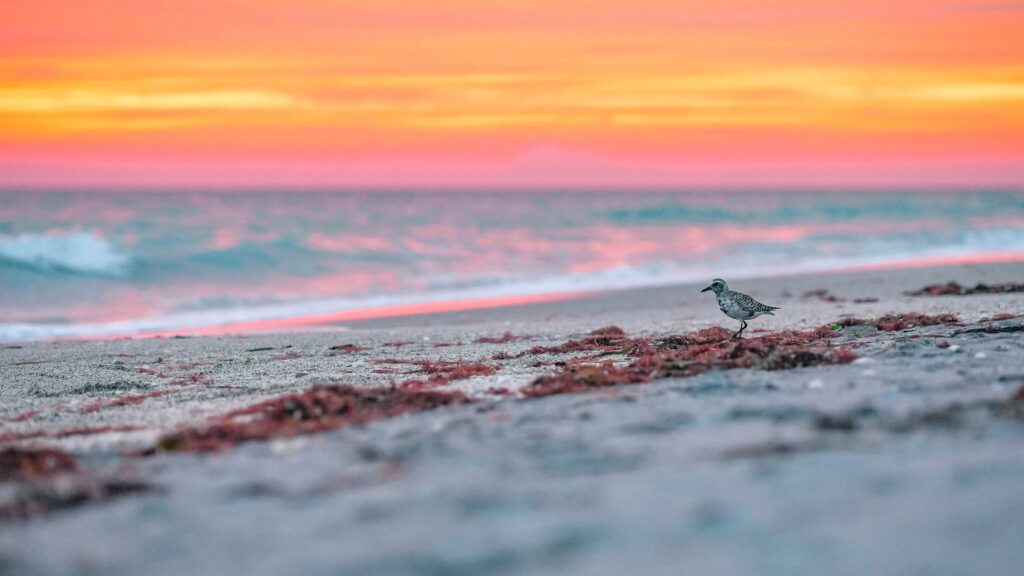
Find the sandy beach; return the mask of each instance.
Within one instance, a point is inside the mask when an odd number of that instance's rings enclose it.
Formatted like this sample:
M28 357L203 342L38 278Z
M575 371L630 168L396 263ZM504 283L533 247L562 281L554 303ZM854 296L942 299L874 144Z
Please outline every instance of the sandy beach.
M13 343L0 347L0 429L6 476L0 486L0 574L179 573L546 574L680 573L778 574L949 573L1017 574L1024 563L1024 468L1021 388L1024 384L1024 293L908 296L924 286L954 282L967 287L1024 281L1024 263L864 271L734 281L730 285L782 310L750 322L745 348L696 341L715 326L736 330L699 284L596 293L580 299L515 307L359 321L318 331L236 336ZM432 398L352 398L352 389L440 395ZM281 416L272 410L291 410L298 424L256 428ZM318 386L335 387L320 405L301 395ZM342 389L355 407L326 415ZM48 450L51 458L29 466L25 459ZM935 319L892 322L908 312ZM615 377L639 384L605 387ZM708 357L684 356L705 345Z

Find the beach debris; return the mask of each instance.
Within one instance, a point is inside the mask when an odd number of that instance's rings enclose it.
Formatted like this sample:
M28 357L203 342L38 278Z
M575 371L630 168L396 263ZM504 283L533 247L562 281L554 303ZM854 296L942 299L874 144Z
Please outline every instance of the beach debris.
M38 480L60 474L72 473L78 470L77 462L74 456L61 450L46 448L28 448L8 447L0 451L0 482L17 481L23 482Z
M329 349L335 351L348 354L360 352L364 351L369 350L369 348L361 346L354 344L342 344L340 345L331 346Z
M0 502L0 520L23 519L54 511L89 503L111 499L123 494L147 491L153 488L148 483L121 477L94 477L81 471L75 457L70 453L50 448L26 448L8 447L0 451L0 482L14 481L21 484L12 497Z
M627 344L631 345L639 341L626 338L626 333L622 328L613 325L593 330L580 339L571 339L561 345L553 346L535 346L516 355L508 356L508 358L517 358L529 355L552 354L562 354L580 352L596 352L598 356L612 354L623 354L628 353L629 347L623 346Z
M805 299L815 299L829 303L837 303L846 302L846 298L842 298L830 293L827 289L815 289L813 290L805 291L800 298Z
M951 313L945 313L933 315L909 312L887 314L879 318L872 319L844 318L834 324L838 329L854 326L872 326L883 331L899 331L909 328L938 325L960 325L959 317Z
M72 508L92 503L106 501L125 495L149 492L157 490L155 486L143 480L123 477L97 477L81 474L58 477L44 482L31 483L24 486L10 499L0 503L0 520L27 519L44 514Z
M1012 283L990 284L979 283L972 287L966 287L954 282L950 282L943 284L939 284L929 285L917 290L904 293L910 296L942 296L953 295L958 296L980 294L996 294L1024 292L1024 283Z
M553 374L542 376L521 391L525 397L538 397L561 394L584 392L611 386L646 383L652 381L652 374L644 368L631 366L625 367L616 367L610 361L596 365L573 365Z
M353 425L359 425L405 414L470 403L470 399L458 391L408 390L400 387L382 388L363 388L339 384L323 384L301 392L289 394L229 413L205 425L186 428L163 436L149 453L164 452L218 452L232 447L241 442L287 437L320 432Z
M495 374L498 370L493 366L478 362L414 359L379 359L372 362L376 364L399 364L414 365L419 367L418 371L427 374L429 378L408 380L398 385L407 389L420 389L430 387L436 387L445 385L452 381L464 379L476 376L486 376Z
M245 351L249 352L253 352L270 351L276 349L272 347L257 347L255 348L248 349Z
M501 337L483 337L473 340L473 343L482 344L499 344L515 342L527 338L522 336L517 336L507 330Z

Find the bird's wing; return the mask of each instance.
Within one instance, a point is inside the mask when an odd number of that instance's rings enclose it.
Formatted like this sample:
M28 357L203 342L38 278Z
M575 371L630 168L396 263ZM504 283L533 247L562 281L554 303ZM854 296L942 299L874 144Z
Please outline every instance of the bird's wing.
M778 307L769 306L759 302L745 294L737 293L735 299L741 308L758 312L768 312L779 309Z

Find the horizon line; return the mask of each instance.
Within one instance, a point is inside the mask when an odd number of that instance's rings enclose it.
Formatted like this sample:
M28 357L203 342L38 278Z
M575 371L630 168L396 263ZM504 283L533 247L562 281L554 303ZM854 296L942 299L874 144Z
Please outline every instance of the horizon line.
M552 186L453 185L449 186L346 186L299 186L292 184L273 186L181 186L172 187L139 185L67 186L22 185L10 187L0 184L0 194L41 193L211 193L223 194L244 193L327 193L352 194L383 193L387 194L408 193L604 193L631 192L670 193L739 193L860 192L1024 192L1024 183L997 185L987 184L951 183L947 184L825 185L753 186L666 185Z

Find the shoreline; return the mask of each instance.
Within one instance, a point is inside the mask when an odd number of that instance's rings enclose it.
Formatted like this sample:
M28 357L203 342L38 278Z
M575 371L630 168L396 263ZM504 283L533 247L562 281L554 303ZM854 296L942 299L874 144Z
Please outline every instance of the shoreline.
M354 325L373 325L375 321L397 318L413 318L450 313L494 309L517 308L549 302L559 304L618 294L669 291L677 289L685 290L707 279L622 287L616 286L491 295L477 294L463 298L441 297L415 302L398 303L312 313L304 312L275 317L244 319L218 324L205 324L182 328L139 328L171 323L174 316L160 316L117 321L108 324L96 323L64 326L56 325L48 330L70 332L64 336L0 340L0 346L36 342L154 338L182 335L191 337L226 336L337 330ZM897 274L903 271L935 269L970 269L982 271L981 277L1009 281L1014 277L1024 277L1024 271L1018 276L998 272L999 268L1024 270L1024 253L1008 252L960 256L925 258L879 263L851 265L833 269L777 275L758 275L730 280L752 285L777 283L811 282L818 278L834 276L855 278L859 275ZM28 323L22 329L29 331L41 325ZM74 334L75 331L92 331L86 335ZM284 303L283 308L297 305ZM126 328L135 325L134 331ZM410 324L399 321L397 325Z

